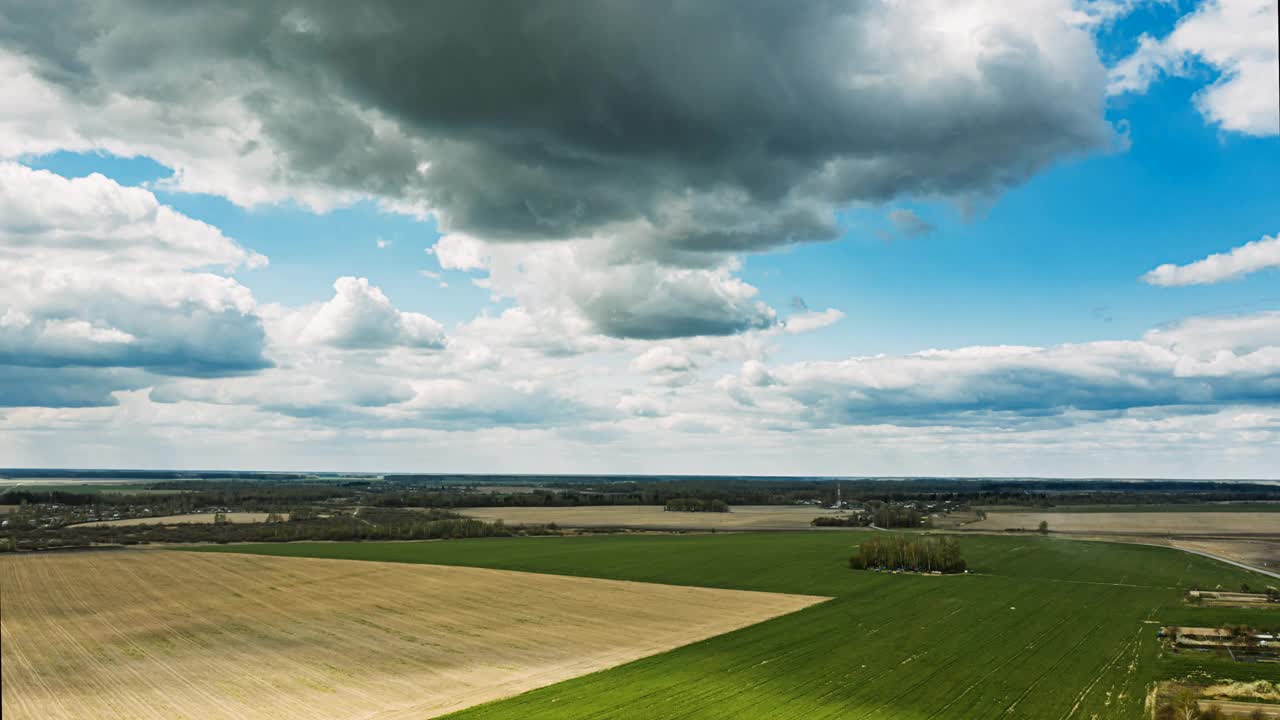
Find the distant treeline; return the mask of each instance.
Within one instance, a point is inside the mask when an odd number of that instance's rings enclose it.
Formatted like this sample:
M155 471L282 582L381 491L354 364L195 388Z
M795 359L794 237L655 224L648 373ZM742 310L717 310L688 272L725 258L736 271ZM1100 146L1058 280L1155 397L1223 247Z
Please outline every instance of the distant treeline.
M263 481L275 481L305 479L313 476L306 474L279 472L243 471L183 471L161 470L89 470L67 469L33 469L7 468L0 470L0 477L27 479L49 478L70 479L127 479L150 480L185 479L239 479Z
M125 525L103 526L77 525L12 532L0 544L0 550L32 550L105 544L132 545L160 542L182 543L275 542L309 540L415 540L445 538L469 538L526 534L552 534L556 528L543 526L509 527L500 522L490 523L442 512L367 510L358 515L347 514L323 518L307 508L299 508L291 520L279 522L251 523L197 523L166 525Z
M872 525L883 528L910 528L931 527L932 523L929 517L908 506L891 505L872 502L869 506L868 511L841 516L824 516L814 519L812 525L820 526L868 527Z
M167 512L184 512L185 508L218 505L246 511L278 511L297 504L334 502L385 507L459 508L483 506L554 507L632 505L664 505L673 500L718 501L732 506L816 504L829 505L836 500L837 483L830 479L670 477L535 476L391 475L380 481L372 477L321 477L284 473L79 471L79 476L151 478L136 486L113 486L106 492L13 489L0 495L0 504L55 503L70 505L159 506ZM1014 507L1049 508L1057 505L1166 504L1261 501L1280 502L1280 487L1250 483L1086 480L969 480L935 479L845 480L838 482L844 499L864 504L914 505L921 513L984 505ZM533 486L532 490L484 492L485 486L504 484ZM66 476L69 471L45 471L50 476ZM173 492L170 501L156 491ZM887 528L897 523L876 523ZM21 471L24 476L39 471ZM129 492L135 488L148 494Z
M196 508L211 506L233 506L239 511L276 511L288 509L301 503L318 502L352 496L352 490L333 484L292 484L196 481L175 483L157 483L147 486L148 493L116 492L114 486L111 492L72 492L56 490L31 491L18 488L0 494L0 502L7 504L19 504L54 503L71 506L95 506L114 507L141 505L151 507L158 514L182 514Z
M837 483L828 479L659 478L573 477L560 478L512 476L491 476L480 482L470 476L426 476L398 475L385 478L389 482L370 487L378 504L427 507L522 506L665 505L667 501L682 498L722 501L730 505L784 505L807 503L829 505L835 501ZM1175 504L1209 502L1280 501L1280 487L1252 483L1088 480L1031 480L904 479L900 480L840 480L843 498L851 501L925 505L1047 507L1058 505L1145 504ZM538 486L534 491L519 493L480 493L466 490L457 483L470 482L475 489L499 481L510 484Z
M723 485L699 481L695 483L671 482L561 488L537 488L527 492L471 492L460 489L416 489L378 490L370 493L364 502L387 507L433 507L454 508L487 506L546 507L666 505L669 501L691 499L706 502L717 501L730 505L781 505L819 499L823 492L815 488L793 489L758 486L749 483L729 482ZM831 488L832 499L836 491Z
M155 483L151 486L153 490L179 490L198 504L235 505L249 511L260 509L272 509L304 502L319 502L353 496L353 490L348 483L300 483L212 482L198 481L194 482ZM366 483L359 483L359 487L366 487Z
M848 563L852 569L864 569L921 572L960 573L966 571L966 562L962 559L958 540L951 536L943 536L912 538L900 535L884 538L877 535L860 544Z
M666 501L665 511L692 512L711 512L722 513L729 512L729 505L723 501L718 499L704 500L693 498L677 498Z

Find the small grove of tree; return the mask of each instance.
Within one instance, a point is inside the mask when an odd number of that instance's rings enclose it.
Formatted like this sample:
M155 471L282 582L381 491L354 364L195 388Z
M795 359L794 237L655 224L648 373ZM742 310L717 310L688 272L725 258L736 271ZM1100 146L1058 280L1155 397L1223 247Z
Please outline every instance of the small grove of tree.
M920 527L925 524L926 517L914 508L884 504L872 509L871 516L876 526L885 528Z
M1193 689L1186 687L1180 687L1170 696L1157 706L1155 714L1156 720L1219 720L1227 718L1217 705L1211 705L1205 708L1201 708L1199 694Z
M1049 526L1047 521L1042 520L1038 526L1038 532L1043 535L1049 533Z
M729 512L729 505L720 499L703 500L695 498L674 498L666 501L665 511L694 512Z
M955 537L947 536L913 538L899 535L887 538L873 537L862 543L849 560L852 569L869 569L923 572L960 573L966 571L966 565L961 556L959 542Z

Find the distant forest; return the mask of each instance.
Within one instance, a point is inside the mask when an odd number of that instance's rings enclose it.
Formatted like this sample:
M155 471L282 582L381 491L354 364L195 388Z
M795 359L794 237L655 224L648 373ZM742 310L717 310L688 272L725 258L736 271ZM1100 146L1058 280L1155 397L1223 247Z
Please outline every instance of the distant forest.
M362 503L386 507L457 508L483 506L527 506L664 505L672 499L718 500L729 505L833 504L838 483L845 499L859 502L904 503L908 502L1043 508L1065 505L1154 504L1188 504L1212 502L1280 502L1280 487L1261 483L1214 481L912 478L898 479L671 476L566 476L394 474L389 475L213 471L43 470L3 469L0 477L27 478L131 479L148 481L137 486L144 489L238 493L246 501L262 488L296 488L299 497L311 492L333 497L350 496ZM43 491L27 495L19 487L0 497L1 504L16 504L23 496L30 502L81 502ZM521 491L495 491L491 488L527 487Z

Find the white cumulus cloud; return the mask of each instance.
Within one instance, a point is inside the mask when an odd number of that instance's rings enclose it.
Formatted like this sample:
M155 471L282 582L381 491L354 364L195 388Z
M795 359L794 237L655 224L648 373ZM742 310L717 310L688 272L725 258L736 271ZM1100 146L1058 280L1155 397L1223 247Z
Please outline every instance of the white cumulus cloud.
M108 404L111 390L136 387L144 372L179 376L214 376L256 371L271 364L264 354L265 334L250 290L222 272L265 265L266 258L244 248L214 228L160 203L149 190L121 185L98 174L72 179L13 163L0 163L0 277L4 277L4 291L0 298L0 372L23 379L58 404ZM39 404L42 393L29 389L20 393L6 392L5 403ZM69 396L60 386L83 389Z
M1044 347L980 346L947 350L930 350L903 356L855 357L840 361L804 362L772 367L753 361L745 363L739 373L718 383L739 404L817 426L894 424L901 425L1003 424L1011 426L1082 422L1088 414L1104 415L1144 408L1217 408L1234 404L1267 406L1280 400L1280 312L1229 317L1193 318L1168 329L1149 332L1140 341L1104 341Z
M400 346L428 349L440 349L446 344L443 326L425 314L397 310L379 287L371 285L367 278L340 277L334 284L335 296L317 308L300 333L302 342L325 344L344 349L373 349Z
M1185 76L1193 72L1197 62L1210 66L1217 75L1216 81L1195 95L1196 106L1207 120L1225 130L1260 136L1280 135L1280 64L1276 26L1276 0L1206 0L1198 9L1181 19L1171 34L1159 39L1144 35L1134 53L1117 64L1110 72L1108 90L1111 94L1142 93L1163 75Z
M1223 253L1216 253L1186 265L1163 264L1143 275L1142 280L1150 284L1160 286L1180 286L1218 283L1267 269L1280 267L1280 234L1265 237Z
M808 332L830 326L842 320L845 316L843 312L834 308L829 308L823 311L810 311L793 315L786 320L785 327L786 332L794 334Z

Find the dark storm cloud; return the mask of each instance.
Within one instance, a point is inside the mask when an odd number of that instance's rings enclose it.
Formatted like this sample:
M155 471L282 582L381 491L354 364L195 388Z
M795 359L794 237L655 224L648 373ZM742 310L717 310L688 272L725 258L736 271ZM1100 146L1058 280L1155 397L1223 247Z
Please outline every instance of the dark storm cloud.
M120 0L56 6L25 2L1 11L0 40L36 59L44 75L90 102L108 92L169 103L239 102L256 118L281 161L278 180L317 182L339 189L423 202L441 212L448 228L492 240L578 237L636 221L648 228L634 243L665 262L688 262L687 254L746 251L835 236L834 210L851 203L880 203L901 195L986 196L1022 181L1057 158L1107 145L1112 134L1101 115L1104 77L1085 35L1062 24L1059 37L1024 28L1046 20L995 13L960 40L933 30L934 6L872 2L647 2L613 1L280 3L252 2L187 6ZM952 48L977 42L982 52L958 57Z
M720 305L672 307L666 311L652 307L626 308L604 303L594 303L585 309L597 332L613 337L647 340L658 340L684 337L732 335L750 330L762 330L774 326L777 321L772 313L761 307L730 308Z

